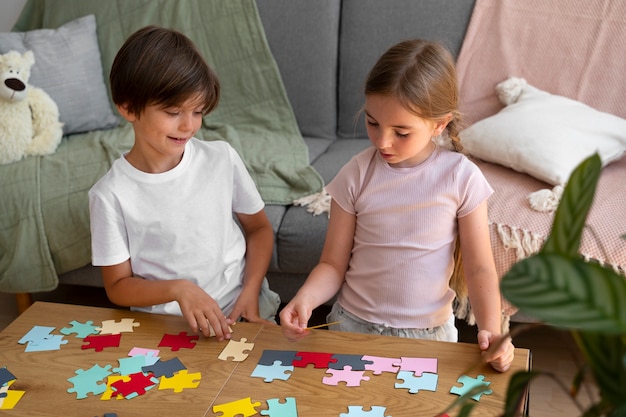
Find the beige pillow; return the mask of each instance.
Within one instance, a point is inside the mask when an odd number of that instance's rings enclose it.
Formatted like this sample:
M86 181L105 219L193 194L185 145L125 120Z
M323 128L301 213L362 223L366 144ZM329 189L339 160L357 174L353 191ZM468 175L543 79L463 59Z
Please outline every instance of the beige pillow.
M499 164L527 174L553 185L561 185L565 184L574 168L586 158L596 152L600 155L604 166L621 157L626 149L626 120L611 114L601 112L582 103L565 97L551 94L527 84L525 80L520 78L511 78L496 85L496 94L505 107L496 114L475 123L461 132L460 137L466 151L470 154L483 160Z

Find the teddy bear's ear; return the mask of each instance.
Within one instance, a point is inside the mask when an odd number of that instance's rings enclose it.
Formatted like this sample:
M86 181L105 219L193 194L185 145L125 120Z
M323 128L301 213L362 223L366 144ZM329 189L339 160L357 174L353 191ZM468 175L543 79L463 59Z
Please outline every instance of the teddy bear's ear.
M24 61L28 66L32 66L34 64L35 60L34 55L32 51L28 50L22 56L22 58Z

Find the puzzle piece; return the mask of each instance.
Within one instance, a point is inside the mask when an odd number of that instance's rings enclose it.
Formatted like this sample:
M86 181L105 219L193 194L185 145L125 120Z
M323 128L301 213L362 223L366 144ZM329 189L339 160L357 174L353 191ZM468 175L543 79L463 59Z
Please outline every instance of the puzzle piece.
M102 326L97 328L100 332L100 334L118 334L122 332L133 332L135 327L140 326L140 323L136 322L131 318L125 318L117 322L114 320L106 320L102 322Z
M124 399L123 395L117 392L111 385L113 383L119 381L130 381L130 375L112 375L107 378L106 388L104 392L100 398L100 400L109 400L115 398L119 400Z
M420 376L416 376L412 371L401 371L398 372L397 379L403 381L403 383L395 383L395 388L407 388L411 394L417 393L421 390L436 391L438 380L438 374L423 372Z
M163 376L160 379L159 390L168 389L173 389L177 393L182 392L186 388L197 388L200 383L201 377L201 372L189 373L186 369L180 371L171 377L167 377Z
M470 377L466 375L463 375L456 380L464 385L462 387L454 386L450 389L450 393L456 394L461 396L468 392L476 387L485 387L490 386L491 382L484 381L484 375L479 375L475 378ZM479 401L482 394L488 395L492 393L492 390L486 390L485 392L473 395L471 397L474 401Z
M113 368L113 372L117 372L121 375L128 375L139 372L142 372L146 364L145 360L145 356L139 355L137 356L120 358L118 361L120 366L116 368Z
M29 342L37 343L43 340L52 337L51 332L55 330L55 327L43 326L33 326L30 331L25 334L18 342L20 344L25 344Z
M396 363L393 365L399 366L401 371L409 371L415 374L415 376L420 376L424 372L433 373L437 373L437 358L425 358L405 357L401 357L401 361Z
M4 396L0 397L0 410L13 409L22 397L26 391L16 390L7 390Z
M258 362L258 364L263 365L272 366L276 360L283 364L281 365L287 366L291 366L293 362L296 357L297 351L269 350L264 350L261 355L261 357Z
M240 415L244 417L249 417L253 416L257 414L257 410L255 408L262 404L259 402L252 402L250 397L249 397L238 400L213 406L212 409L214 413L222 413L219 417L234 417Z
M400 362L400 358L394 358L382 357L376 356L364 355L362 360L369 362L369 364L365 364L365 370L372 370L374 375L379 375L383 373L383 372L398 373L399 367L394 364Z
M315 368L328 368L330 363L334 363L338 360L331 357L334 355L332 353L314 352L297 352L296 357L292 363L293 366L305 368L309 364L313 364Z
M121 380L111 383L111 387L117 392L122 395L127 399L131 399L144 394L148 390L152 388L158 384L160 381L151 374L145 374L141 372L128 375L131 379L127 381Z
M119 347L121 339L121 334L117 334L105 335L91 335L87 336L83 339L85 343L80 347L83 349L95 349L96 352L99 352L108 347Z
M165 361L158 360L155 364L142 367L142 371L147 372L152 372L157 379L163 376L172 377L176 372L181 371L187 369L179 359L175 357L169 360Z
M56 350L60 350L60 345L68 344L68 341L63 339L64 335L50 335L50 338L43 339L37 342L28 342L24 352L47 351Z
M345 382L347 387L351 387L360 386L361 381L371 379L367 376L364 376L364 371L358 371L352 370L350 366L346 366L341 370L330 369L332 368L327 369L327 373L333 376L323 378L322 382L327 385L338 385L339 382Z
M338 416L343 417L385 417L386 407L380 406L371 406L369 410L365 410L364 406L348 406L348 413L343 413Z
M185 332L180 332L178 335L166 334L165 333L162 339L158 346L161 347L170 347L172 351L177 351L181 348L194 348L196 344L194 341L199 339L199 335L189 335Z
M0 387L5 385L5 384L9 385L8 383L15 380L16 378L6 367L2 367L1 369L0 367Z
M297 417L297 412L296 399L293 397L287 397L283 403L278 398L272 399L267 399L268 409L266 410L261 410L259 414L272 417Z
M94 325L93 326L93 321L88 321L84 323L79 322L73 319L70 323L71 327L67 327L60 329L60 333L67 335L74 333L76 334L75 338L84 338L89 335L100 333Z
M285 380L289 379L292 374L288 372L293 372L295 366L287 366L283 365L280 361L276 360L272 365L266 365L258 364L252 372L251 377L255 377L264 378L264 382L272 382L274 379Z
M347 354L333 354L331 358L336 360L336 362L328 364L328 368L339 370L344 369L344 366L350 366L352 370L357 371L362 371L366 370L365 365L367 364L371 364L371 362L363 359L363 355Z
M68 389L67 392L71 393L73 392L77 394L77 399L87 398L89 393L96 395L102 394L106 389L106 383L100 383L103 379L111 375L110 369L112 365L105 365L103 368L96 364L87 370L79 369L75 371L76 376L69 378L68 381L73 384L73 387Z
M145 365L149 366L154 364L160 359L158 355L160 351L155 349L149 349L134 347L129 351L128 356L138 356L140 355L145 357Z
M237 362L245 360L248 356L249 351L253 349L255 343L247 343L247 338L242 338L238 341L231 339L226 346L222 351L218 357L218 359L223 360L228 360L229 357L233 357L233 361Z

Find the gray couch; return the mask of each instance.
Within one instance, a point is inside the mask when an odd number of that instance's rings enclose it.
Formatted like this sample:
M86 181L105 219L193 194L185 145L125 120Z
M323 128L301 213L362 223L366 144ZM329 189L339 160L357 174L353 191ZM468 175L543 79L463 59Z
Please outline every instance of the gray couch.
M473 0L344 0L309 1L305 0L257 0L257 4L271 50L277 62L300 129L307 145L312 164L327 183L352 156L369 145L362 119L356 119L363 101L362 86L367 73L378 57L392 44L408 38L422 38L438 40L447 45L456 57L459 52L474 4ZM283 301L288 301L295 293L319 258L323 244L328 220L326 215L314 216L301 206L267 205L266 211L273 225L276 237L274 250L268 274L271 288L279 293ZM60 275L60 283L102 286L98 269L89 266Z

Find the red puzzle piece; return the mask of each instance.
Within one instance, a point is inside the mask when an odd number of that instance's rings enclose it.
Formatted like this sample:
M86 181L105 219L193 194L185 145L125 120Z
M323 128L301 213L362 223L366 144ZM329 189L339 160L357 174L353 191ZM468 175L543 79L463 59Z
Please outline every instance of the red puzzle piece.
M89 349L94 348L96 352L100 352L107 347L119 347L121 338L121 334L112 334L110 335L89 335L84 338L84 342L87 342L80 347L83 349Z
M115 389L117 394L120 394L127 399L133 398L139 395L145 394L146 390L155 386L160 381L151 373L145 374L141 372L129 374L130 378L130 381L119 380L111 383L111 387Z
M334 363L338 360L336 358L332 358L333 353L314 352L297 352L296 357L291 364L295 367L307 367L308 364L313 364L315 368L328 368L329 363Z
M161 347L170 347L172 351L177 351L181 348L188 348L190 349L195 347L195 342L191 342L199 339L199 335L189 335L185 332L181 332L177 335L165 334L162 339L158 346Z

